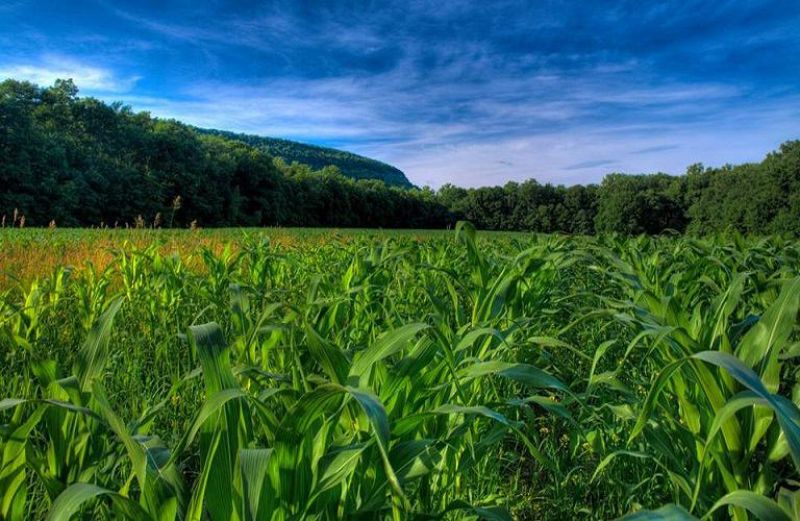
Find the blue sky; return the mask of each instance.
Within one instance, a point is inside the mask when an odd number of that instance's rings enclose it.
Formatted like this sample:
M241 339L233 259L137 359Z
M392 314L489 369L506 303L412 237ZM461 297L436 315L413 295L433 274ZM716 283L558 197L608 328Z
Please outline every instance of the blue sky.
M800 1L601 2L412 0L359 2L131 1L92 0L48 1L0 0L0 75L50 84L56 77L73 77L83 93L202 126L274 136L339 147L389 162L404 170L414 184L437 187L448 181L463 186L493 185L528 178L563 184L598 182L607 172L664 172L679 174L693 161L714 165L759 160L783 141L800 138Z

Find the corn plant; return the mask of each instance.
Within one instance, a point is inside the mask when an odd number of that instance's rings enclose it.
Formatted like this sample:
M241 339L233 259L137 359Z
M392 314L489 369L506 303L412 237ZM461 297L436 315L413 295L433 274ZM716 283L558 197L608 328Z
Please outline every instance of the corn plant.
M32 267L22 255L8 260L0 284L0 519L275 520L310 519L609 519L627 515L633 519L789 519L798 518L798 454L800 249L796 241L775 237L572 237L478 233L469 223L459 223L454 233L305 230L48 230L45 239L35 229L0 231L0 241L11 257L43 243L73 260Z

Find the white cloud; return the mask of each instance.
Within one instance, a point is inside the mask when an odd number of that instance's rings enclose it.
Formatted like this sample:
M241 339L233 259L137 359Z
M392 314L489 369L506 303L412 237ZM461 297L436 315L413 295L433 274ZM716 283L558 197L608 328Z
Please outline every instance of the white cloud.
M460 86L431 82L420 91L396 72L377 77L355 79L279 80L255 87L217 83L197 84L183 91L177 99L131 96L121 98L136 109L206 127L295 139L347 143L346 149L391 163L405 171L412 183L437 187L449 181L462 186L478 186L530 179L561 184L598 182L609 172L649 173L659 171L680 175L690 163L701 161L709 165L761 160L764 154L798 132L798 114L766 99L751 102L746 111L731 102L742 94L736 89L714 85L660 85L652 87L613 84L612 94L597 85L612 79L531 78L513 81L499 80L492 85L492 96L484 99L477 95L484 86ZM609 122L603 118L603 105L611 104L615 113L625 116ZM456 107L442 120L438 106ZM591 165L607 158L615 162Z
M21 63L0 65L0 78L11 78L19 80L27 80L43 86L52 85L56 79L73 79L76 84L82 91L95 92L121 93L130 91L140 78L136 76L126 77L120 77L109 69L82 63L71 58L53 55L47 55L33 63Z
M668 81L643 74L631 80L630 63L593 63L591 70L565 71L544 67L514 76L470 74L493 69L484 52L449 56L446 47L437 51L449 58L433 71L421 71L413 61L418 57L411 49L391 71L373 75L311 79L287 78L256 82L232 81L196 82L169 97L147 96L130 91L137 78L123 79L107 69L51 57L33 66L17 66L12 75L47 84L59 77L72 77L82 90L106 92L98 95L110 101L121 100L137 110L147 110L160 117L174 118L197 126L325 143L346 143L343 148L391 163L404 170L413 183L437 187L449 182L469 187L528 179L565 184L599 182L610 171L682 173L687 165L699 161L711 165L760 160L766 152L800 132L798 113L787 107L800 107L800 99L787 100L755 95L744 87L720 83ZM11 69L0 67L0 77Z
M533 178L542 183L573 185L600 182L605 175L613 172L682 174L691 163L701 162L710 167L760 161L784 141L798 134L797 114L778 115L769 112L762 117L743 115L741 119L727 125L719 121L685 126L678 124L655 131L642 126L633 128L588 126L515 138L503 138L489 142L477 141L437 146L371 145L353 148L355 152L379 157L403 170L414 184L438 187L447 182L466 187L496 185ZM613 159L613 163L590 165L606 159ZM585 169L574 167L586 163Z

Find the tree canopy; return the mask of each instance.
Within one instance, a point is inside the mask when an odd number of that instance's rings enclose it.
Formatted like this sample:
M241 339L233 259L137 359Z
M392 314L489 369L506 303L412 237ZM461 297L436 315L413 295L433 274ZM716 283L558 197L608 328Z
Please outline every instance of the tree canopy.
M26 217L27 224L43 226L54 220L59 226L132 226L139 221L185 226L194 221L203 226L300 226L439 227L451 219L431 190L403 189L375 180L356 180L343 176L334 165L314 170L310 166L276 160L266 151L238 140L202 132L176 121L157 119L144 112L136 113L121 104L107 104L92 98L79 98L73 81L58 81L51 87L42 88L26 82L8 80L0 84L0 214L11 216L14 211Z
M90 97L80 97L72 80L57 80L53 86L45 87L8 79L0 84L0 211L6 225L18 224L15 216L25 215L26 225L91 226L159 225L166 226L304 226L442 228L466 218L482 229L589 234L597 233L656 234L669 230L705 235L732 230L751 234L800 233L800 141L788 141L759 163L711 168L693 164L683 176L609 174L600 185L555 186L531 180L498 186L467 189L448 184L437 190L388 185L383 179L353 179L361 174L343 175L337 164L393 169L388 165L340 151L315 147L299 149L292 142L198 129L173 120L158 119L118 103L108 104Z
M319 169L329 166L335 166L347 177L358 179L376 179L384 181L388 185L408 188L413 186L402 171L395 167L379 161L352 153L331 148L305 144L283 139L236 133L213 129L195 129L201 133L220 136L229 139L244 142L288 163L296 162L307 165L315 169Z

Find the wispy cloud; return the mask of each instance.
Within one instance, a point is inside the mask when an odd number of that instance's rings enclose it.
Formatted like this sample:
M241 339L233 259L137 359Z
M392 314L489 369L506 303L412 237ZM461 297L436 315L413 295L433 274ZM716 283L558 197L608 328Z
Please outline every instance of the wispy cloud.
M46 55L31 63L16 63L0 65L0 78L10 78L29 81L42 85L50 85L57 79L73 79L82 90L88 91L114 93L122 93L131 90L140 78L136 76L121 77L109 69L83 63L73 58L54 55Z
M614 160L608 159L601 159L599 160L592 160L584 161L563 167L565 171L566 170L580 170L589 168L604 167L614 164L618 161Z
M750 100L750 109L743 113L737 104L739 90L705 85L662 85L653 87L650 97L642 85L631 87L630 97L621 83L611 102L603 91L592 97L600 79L550 78L546 90L539 77L491 85L493 100L480 95L487 86L480 84L454 87L432 82L418 92L401 74L389 73L382 76L358 79L278 80L259 87L215 83L195 85L182 91L177 99L128 96L123 99L135 107L202 126L286 137L342 147L393 163L406 171L414 183L438 186L448 181L470 186L536 177L539 181L559 183L597 182L610 171L681 173L691 163L702 160L711 164L757 159L797 130L796 116L800 110L800 98L790 101L793 111L769 99ZM437 106L458 106L458 110L443 117ZM518 94L538 90L538 98ZM606 121L610 110L616 115L613 123Z
M559 183L596 182L610 171L679 173L696 160L711 164L756 160L780 142L800 135L800 100L795 83L800 71L800 4L789 6L777 0L745 2L672 2L651 5L622 1L601 4L537 3L515 0L477 3L466 0L418 0L375 2L297 2L290 0L242 3L216 2L164 2L157 12L131 0L74 0L74 9L62 17L36 18L33 3L22 3L6 17L25 29L21 31L0 30L0 42L9 50L0 60L0 73L48 84L57 77L73 77L84 92L200 126L290 138L340 147L396 164L416 183L438 186L448 181L470 186L531 178ZM59 49L54 59L28 59L53 50Z
M665 145L659 145L638 149L633 151L632 154L645 154L652 153L661 152L678 149L680 145L676 144L667 144Z

